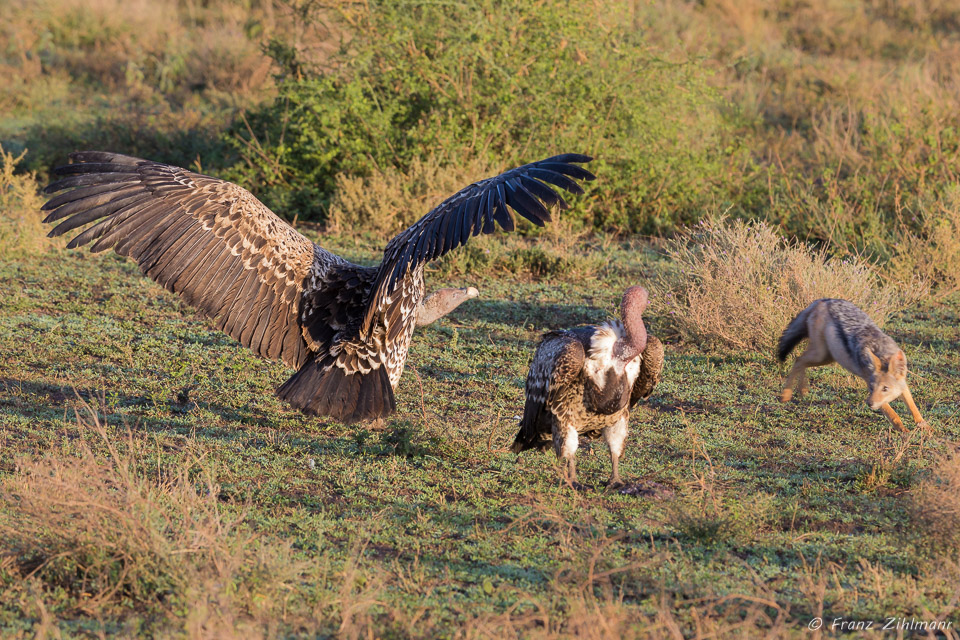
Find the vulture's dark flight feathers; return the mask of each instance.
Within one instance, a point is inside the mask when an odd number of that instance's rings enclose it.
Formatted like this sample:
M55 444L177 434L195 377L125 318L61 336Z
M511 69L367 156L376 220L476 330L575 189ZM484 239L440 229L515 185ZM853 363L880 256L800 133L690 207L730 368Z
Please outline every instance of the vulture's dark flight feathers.
M59 179L45 189L46 193L60 193L45 204L46 222L60 221L49 235L56 236L88 226L66 245L71 248L89 245L92 251L113 250L135 259L144 273L201 310L221 329L258 354L299 369L277 392L299 409L349 422L386 416L395 409L394 388L399 380L424 296L423 267L428 262L465 243L472 236L494 232L495 222L508 231L515 227L509 208L539 226L550 220L548 206L567 206L553 187L583 193L576 180L593 180L594 175L573 163L590 162L588 155L564 154L526 165L471 185L453 195L388 243L380 267L360 267L318 246L293 229L246 190L234 184L177 167L114 153L82 152L71 154L72 163L54 170ZM433 305L448 310L477 290Z

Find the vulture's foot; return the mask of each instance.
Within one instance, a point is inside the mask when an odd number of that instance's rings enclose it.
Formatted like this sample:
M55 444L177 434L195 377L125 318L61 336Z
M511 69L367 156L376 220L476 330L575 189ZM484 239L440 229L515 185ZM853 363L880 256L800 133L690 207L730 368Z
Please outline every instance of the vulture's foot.
M587 487L577 481L577 476L575 462L572 458L569 465L561 477L561 483L571 487L576 491L583 491L587 489Z
M582 484L575 480L570 480L564 477L561 481L561 486L565 485L571 487L575 491L580 492L584 492L591 488L587 485Z
M610 478L607 483L606 486L607 491L614 491L620 489L626 485L618 475Z

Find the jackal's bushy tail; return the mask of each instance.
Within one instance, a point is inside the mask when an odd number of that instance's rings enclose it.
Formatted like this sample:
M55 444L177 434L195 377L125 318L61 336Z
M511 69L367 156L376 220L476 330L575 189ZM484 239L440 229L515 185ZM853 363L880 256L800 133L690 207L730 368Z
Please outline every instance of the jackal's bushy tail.
M777 349L777 357L779 361L783 362L799 342L808 337L807 318L811 310L813 305L810 305L798 314L788 325L780 337Z

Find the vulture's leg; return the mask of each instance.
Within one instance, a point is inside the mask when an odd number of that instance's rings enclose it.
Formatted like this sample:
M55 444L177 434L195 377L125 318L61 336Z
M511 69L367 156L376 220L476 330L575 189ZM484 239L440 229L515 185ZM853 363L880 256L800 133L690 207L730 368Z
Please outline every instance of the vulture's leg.
M609 448L612 467L612 472L608 483L608 487L615 488L623 484L619 474L619 460L623 453L627 434L627 427L628 419L625 415L613 425L603 429L603 437Z
M579 438L576 429L571 426L561 426L555 418L552 426L552 430L554 449L557 457L564 461L564 472L567 480L576 488L578 487L577 483L576 462L575 456L579 442Z

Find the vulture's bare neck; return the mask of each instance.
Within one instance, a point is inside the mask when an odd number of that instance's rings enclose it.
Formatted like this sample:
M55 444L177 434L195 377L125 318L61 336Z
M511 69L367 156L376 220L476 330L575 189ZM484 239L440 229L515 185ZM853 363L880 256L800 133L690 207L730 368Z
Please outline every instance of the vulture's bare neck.
M613 352L615 357L622 362L626 363L634 359L642 353L646 346L647 340L647 334L642 315L647 305L648 297L647 291L643 287L636 286L629 289L625 292L621 304L621 313L624 333L614 346Z

